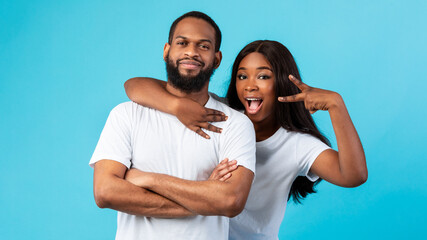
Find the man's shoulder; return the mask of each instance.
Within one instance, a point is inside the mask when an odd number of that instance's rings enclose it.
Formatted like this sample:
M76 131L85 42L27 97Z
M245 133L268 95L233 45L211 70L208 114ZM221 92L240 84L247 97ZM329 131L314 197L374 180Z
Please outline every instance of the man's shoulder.
M148 111L149 108L140 105L136 103L131 101L126 101L128 102L124 102L120 103L113 108L110 112L110 116L117 116L120 118L125 118L134 119L135 117L140 118L145 115L149 114Z
M168 121L166 122L173 121L171 122L180 121L176 117L172 115L152 108L146 107L131 101L126 101L128 102L123 102L117 105L111 110L110 115L128 121L128 120L135 123L142 122L148 123L146 122L161 121Z
M128 101L120 103L113 108L112 111L124 112L139 111L140 111L146 108L146 107L143 106L136 103L132 101Z

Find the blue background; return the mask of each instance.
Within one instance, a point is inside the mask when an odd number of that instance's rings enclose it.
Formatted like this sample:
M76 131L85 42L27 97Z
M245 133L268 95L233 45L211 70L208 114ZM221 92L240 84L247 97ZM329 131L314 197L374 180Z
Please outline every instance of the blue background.
M123 87L124 80L137 76L149 76L166 79L162 51L172 21L186 11L197 10L207 12L217 23L223 32L223 62L212 79L210 90L220 95L225 95L234 58L242 47L253 40L262 39L278 40L288 47L297 60L304 81L310 85L337 91L343 96L365 148L369 171L369 179L363 186L353 189L341 188L325 182L318 185L318 193L307 198L302 205L289 204L280 232L281 239L406 239L423 236L426 224L426 177L425 136L427 70L425 58L427 54L427 1L367 1L240 1L108 1L102 0L46 1L10 1L0 0L0 184L0 239L114 239L116 220L116 211L97 209L92 194L92 171L88 163L109 112L117 104L127 100ZM328 113L316 113L315 117L319 126L336 146Z

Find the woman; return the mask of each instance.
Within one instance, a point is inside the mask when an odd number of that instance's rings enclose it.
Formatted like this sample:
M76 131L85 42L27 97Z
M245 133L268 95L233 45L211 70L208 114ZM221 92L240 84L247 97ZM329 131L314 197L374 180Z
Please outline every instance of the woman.
M286 47L276 41L254 41L243 48L238 55L233 65L231 81L227 96L230 107L243 111L253 123L256 132L257 150L256 176L244 210L241 214L230 220L230 239L277 239L279 228L285 212L287 200L291 197L298 203L308 194L314 192L313 185L321 179L343 187L355 187L365 182L367 178L367 168L363 148L346 108L343 100L338 93L311 87L301 82L299 72L293 57ZM207 123L219 116L223 119L223 116L202 107L188 99L176 99L180 104L159 104L154 97L161 91L163 95L165 90L159 86L163 84L150 79L132 79L126 84L126 91L131 100L143 105L154 106L160 110L174 114L188 127L203 136L208 137L200 128L221 132L220 130ZM327 139L319 132L310 114L318 110L328 111L333 125L339 151L332 150ZM213 172L212 176L221 181L225 181L230 175L235 166L229 168L232 164L222 161Z

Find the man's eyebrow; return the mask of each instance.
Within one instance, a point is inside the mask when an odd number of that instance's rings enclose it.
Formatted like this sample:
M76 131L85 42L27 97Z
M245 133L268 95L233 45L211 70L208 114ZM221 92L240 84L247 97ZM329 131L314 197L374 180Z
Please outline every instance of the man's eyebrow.
M203 42L207 42L212 43L212 41L208 39L202 39L198 41Z
M207 42L212 43L212 41L208 39L201 39L197 41L202 42ZM187 37L179 35L179 37L178 35L175 39L181 38L181 39L185 40L189 39Z

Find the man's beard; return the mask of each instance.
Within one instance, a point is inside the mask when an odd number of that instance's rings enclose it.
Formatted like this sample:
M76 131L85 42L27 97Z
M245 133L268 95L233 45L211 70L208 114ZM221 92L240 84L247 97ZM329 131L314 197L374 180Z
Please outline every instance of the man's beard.
M193 76L182 76L179 72L178 65L179 67L179 61L184 59L180 59L176 61L175 66L172 61L167 55L166 60L166 68L168 77L168 81L176 88L187 94L200 91L210 79L215 69L214 69L213 65L209 66L205 69L200 71L197 75ZM198 62L202 64L203 69L204 64L199 61Z

